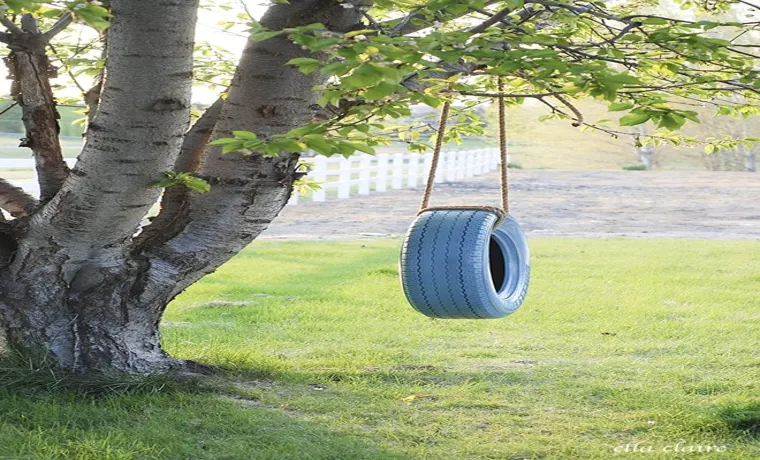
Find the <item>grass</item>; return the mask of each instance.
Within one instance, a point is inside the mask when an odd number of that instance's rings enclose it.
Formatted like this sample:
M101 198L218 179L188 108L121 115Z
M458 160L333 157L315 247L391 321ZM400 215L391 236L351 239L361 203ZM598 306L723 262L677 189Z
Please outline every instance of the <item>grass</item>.
M648 170L647 166L643 164L634 164L630 165L623 165L621 169L628 171L644 171Z
M18 458L369 459L422 458L522 459L699 458L760 459L760 314L757 307L760 288L760 241L637 240L571 240L533 239L533 283L525 306L509 318L492 321L434 321L417 314L406 304L397 279L398 240L339 243L257 243L175 300L167 312L163 327L164 346L175 355L223 367L224 371L198 388L176 387L93 397L62 391L34 390L34 385L0 389L0 457ZM723 453L663 452L677 446L726 446Z

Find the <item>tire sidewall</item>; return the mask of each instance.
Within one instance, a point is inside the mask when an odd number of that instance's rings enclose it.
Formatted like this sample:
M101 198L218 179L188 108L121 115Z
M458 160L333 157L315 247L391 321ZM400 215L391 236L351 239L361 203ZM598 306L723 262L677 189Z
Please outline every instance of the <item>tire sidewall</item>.
M499 287L494 286L491 276L490 270L484 270L490 299L487 304L494 307L494 313L502 317L515 312L522 304L526 296L530 280L530 253L526 237L521 227L512 216L508 215L502 223L493 229L491 236L499 245L505 255L505 274L506 278L503 283L504 289L499 293ZM489 267L487 246L484 261L485 267Z

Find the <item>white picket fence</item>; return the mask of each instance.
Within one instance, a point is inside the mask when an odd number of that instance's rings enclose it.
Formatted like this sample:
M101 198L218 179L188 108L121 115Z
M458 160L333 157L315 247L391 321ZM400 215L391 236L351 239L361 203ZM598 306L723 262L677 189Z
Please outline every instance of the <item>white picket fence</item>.
M311 169L307 177L321 185L320 189L301 197L295 190L288 204L297 204L300 200L325 201L329 199L345 199L357 195L366 195L377 192L384 192L390 189L412 188L424 186L432 160L432 154L396 153L398 154L356 155L348 158L319 156L304 159ZM499 150L495 148L486 148L466 151L447 151L441 153L435 183L459 181L494 170L499 166ZM10 181L38 197L39 191L33 159L0 159L0 178L4 170L29 170L28 179ZM76 159L65 159L72 168Z
M432 154L396 153L398 154L356 155L348 158L319 156L302 160L311 164L311 170L306 178L321 184L321 188L302 197L295 190L288 204L296 204L301 200L324 201L332 198L343 199L349 198L353 195L368 195L375 192L384 192L390 189L413 188L424 186L432 160ZM498 148L486 148L466 151L450 151L442 152L437 170L435 183L455 182L494 170L498 167L500 159Z

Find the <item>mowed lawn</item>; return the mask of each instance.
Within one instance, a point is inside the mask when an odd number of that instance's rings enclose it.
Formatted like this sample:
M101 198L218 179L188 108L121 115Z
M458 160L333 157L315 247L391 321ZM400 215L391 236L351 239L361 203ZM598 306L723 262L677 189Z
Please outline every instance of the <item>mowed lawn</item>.
M31 384L0 390L0 458L335 459L459 459L760 458L760 241L538 239L531 241L533 278L527 301L517 313L502 320L431 320L416 313L405 302L397 277L398 240L338 243L258 242L177 299L168 309L163 326L164 346L175 355L224 368L222 372L197 384L96 397L44 391Z

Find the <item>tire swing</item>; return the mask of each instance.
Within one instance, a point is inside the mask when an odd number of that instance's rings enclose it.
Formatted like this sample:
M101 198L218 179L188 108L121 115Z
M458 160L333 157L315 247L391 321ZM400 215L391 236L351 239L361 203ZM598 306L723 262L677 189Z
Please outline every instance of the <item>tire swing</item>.
M442 145L450 104L445 102L442 110L431 167L419 213L409 229L403 243L400 261L400 277L405 296L414 309L427 316L435 318L478 319L500 318L515 312L523 303L529 285L530 273L530 256L526 238L520 226L509 213L505 118L503 98L499 98L502 209L494 207L462 206L428 207Z

